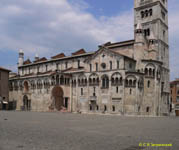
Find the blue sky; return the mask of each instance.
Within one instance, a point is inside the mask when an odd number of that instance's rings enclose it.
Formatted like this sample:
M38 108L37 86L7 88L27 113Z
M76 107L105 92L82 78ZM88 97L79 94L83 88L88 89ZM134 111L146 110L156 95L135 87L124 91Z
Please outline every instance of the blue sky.
M40 57L44 56L48 58L51 56L64 51L66 55L70 55L70 53L81 48L83 48L89 51L96 51L98 45L110 41L114 42L133 39L133 0L12 0L0 0L0 7L1 11L0 16L0 66L8 68L16 72L17 68L18 50L23 49L26 58L33 60L36 53L38 53ZM169 0L169 7L170 49L171 79L179 77L179 58L178 60L179 53L178 49L179 45L179 26L178 28L179 21L178 17L179 13L179 5L178 0Z

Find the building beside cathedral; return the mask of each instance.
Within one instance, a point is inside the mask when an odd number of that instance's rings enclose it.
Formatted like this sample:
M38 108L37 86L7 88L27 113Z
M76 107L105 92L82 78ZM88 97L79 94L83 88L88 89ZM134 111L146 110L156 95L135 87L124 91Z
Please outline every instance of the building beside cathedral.
M52 111L66 109L71 112L76 112L89 113L93 112L98 113L112 113L124 115L148 115L155 116L168 115L170 106L169 93L170 95L169 72L169 56L168 33L168 0L134 0L134 40L125 41L116 43L109 42L99 46L98 50L94 52L86 52L82 49L75 52L70 56L66 56L63 52L47 60L45 57L41 58L36 56L34 61L28 60L30 59L24 61L24 54L22 50L19 51L18 75L11 77L9 81L10 91L10 100L14 100L17 101L17 110L46 111Z
M0 110L8 110L9 94L9 86L8 88L9 74L10 70L0 67Z
M179 79L177 79L171 82L170 83L171 97L171 103L172 101L171 105L172 103L171 112L173 113L170 113L176 115L174 116L179 116Z

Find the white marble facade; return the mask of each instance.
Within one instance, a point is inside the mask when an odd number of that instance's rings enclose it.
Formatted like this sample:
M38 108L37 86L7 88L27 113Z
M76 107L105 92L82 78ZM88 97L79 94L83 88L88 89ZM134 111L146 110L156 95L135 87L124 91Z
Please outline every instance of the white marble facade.
M64 54L60 54L48 60L44 58L35 57L35 61L32 62L29 60L24 61L24 55L23 51L19 51L19 58L18 75L11 77L9 82L10 90L10 100L14 100L17 101L17 110L22 109L36 111L50 111L66 109L66 110L71 112L94 113L109 113L125 115L150 115L155 116L168 115L169 111L169 57L168 34L168 4L167 0L135 0L134 7L135 18L134 23L134 40L125 41L116 43L109 42L103 45L100 45L98 50L94 52L86 52L82 49L74 53L70 56L64 56Z

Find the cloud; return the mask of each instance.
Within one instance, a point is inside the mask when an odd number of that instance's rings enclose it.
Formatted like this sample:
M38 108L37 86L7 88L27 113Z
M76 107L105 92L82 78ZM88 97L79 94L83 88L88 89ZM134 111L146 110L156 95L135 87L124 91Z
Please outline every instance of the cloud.
M26 56L34 57L35 53L39 53L40 56L50 56L54 55L63 51L67 54L73 52L78 49L83 48L87 49L89 51L95 51L98 45L110 41L114 42L119 41L133 39L133 13L132 9L111 17L102 16L97 18L86 10L90 7L84 0L13 0L0 0L0 11L1 9L0 18L0 51L7 49L17 53L21 47L25 52ZM179 22L178 18L179 10L179 5L178 0L169 0L169 14L170 56L171 76L171 80L179 76L179 58L178 60L179 53L178 49L179 45L179 25L178 27ZM15 62L17 59L15 57Z
M98 19L91 14L86 11L88 7L87 3L82 0L77 2L73 0L70 2L66 0L14 0L13 2L10 0L1 0L0 4L0 8L2 11L0 15L0 33L1 31L0 39L2 43L1 48L11 49L16 51L20 48L24 49L25 53L28 55L33 55L34 53L38 53L46 55L58 53L60 51L68 51L69 53L73 51L81 48L85 48L93 51L97 49L97 45L104 43L108 41L115 41L129 39L133 38L132 32L133 26L133 16L131 15L131 11L122 13L118 16L112 17L102 17Z

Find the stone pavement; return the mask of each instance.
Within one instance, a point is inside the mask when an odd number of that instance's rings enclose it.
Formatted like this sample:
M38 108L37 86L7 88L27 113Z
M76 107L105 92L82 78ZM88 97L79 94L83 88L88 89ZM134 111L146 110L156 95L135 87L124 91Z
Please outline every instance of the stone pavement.
M55 112L56 113L28 112L13 112L0 111L0 150L138 150L142 149L149 150L179 150L179 118L171 117L158 117L160 118L152 117L149 118L145 117L129 117L119 116L97 115L86 115L65 113L61 113ZM138 146L140 142L141 143L167 144L172 143L173 148L165 147L156 148L152 147L147 147L143 148Z

